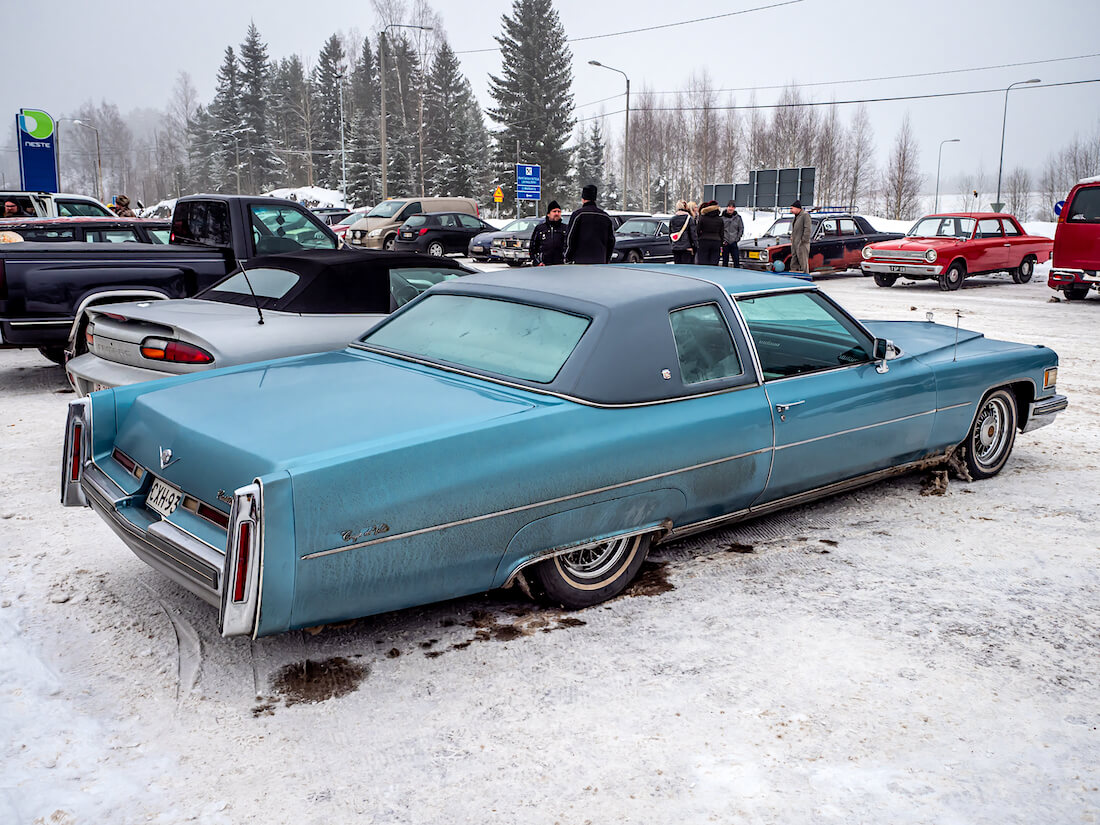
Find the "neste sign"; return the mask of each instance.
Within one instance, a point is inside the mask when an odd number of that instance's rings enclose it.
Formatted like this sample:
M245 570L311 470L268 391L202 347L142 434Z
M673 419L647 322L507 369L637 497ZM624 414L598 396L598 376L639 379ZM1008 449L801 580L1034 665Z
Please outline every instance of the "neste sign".
M57 192L59 189L55 121L44 110L22 109L16 117L19 142L18 146L22 189L32 191Z

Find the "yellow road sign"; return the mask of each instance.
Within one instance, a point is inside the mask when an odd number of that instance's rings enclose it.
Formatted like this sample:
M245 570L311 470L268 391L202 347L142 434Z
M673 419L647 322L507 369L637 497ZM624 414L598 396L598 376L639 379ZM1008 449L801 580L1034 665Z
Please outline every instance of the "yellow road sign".
M495 203L499 203L503 202L503 192L502 188L498 186L495 190L493 197Z

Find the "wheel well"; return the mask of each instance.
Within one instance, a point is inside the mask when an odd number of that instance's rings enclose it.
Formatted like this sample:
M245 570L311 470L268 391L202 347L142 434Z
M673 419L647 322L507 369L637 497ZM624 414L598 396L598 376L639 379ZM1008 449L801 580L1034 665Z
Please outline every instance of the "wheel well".
M1035 399L1035 393L1033 385L1027 381L1021 381L1007 385L1005 388L1012 392L1017 404L1017 428L1021 430L1026 425L1030 409L1030 405Z
M967 272L967 267L966 262L964 258L959 257L951 261L947 268L949 269L957 264L961 269L964 274Z

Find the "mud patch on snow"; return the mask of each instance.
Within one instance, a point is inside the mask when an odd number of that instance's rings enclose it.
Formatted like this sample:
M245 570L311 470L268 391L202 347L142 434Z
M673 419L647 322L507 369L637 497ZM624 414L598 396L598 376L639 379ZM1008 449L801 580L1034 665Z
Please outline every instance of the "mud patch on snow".
M648 561L644 562L637 578L625 592L626 596L634 597L639 596L655 596L672 591L676 588L668 579L667 562L659 562Z
M584 621L572 616L565 616L550 610L531 610L518 608L504 610L512 619L486 610L474 610L463 626L474 629L474 637L453 643L446 649L435 650L425 649L424 656L428 658L437 658L447 652L463 650L478 642L495 641L507 642L533 636L537 633L548 633L560 630L584 626ZM437 640L432 640L432 645L420 643L421 648L431 647Z
M750 554L755 552L755 548L754 545L736 542L732 542L721 546L728 552L744 554Z
M921 496L941 496L946 494L949 482L947 469L933 471L925 475L921 481Z
M313 703L343 696L355 691L370 672L367 667L350 661L342 656L320 661L307 660L301 663L293 663L282 668L272 677L271 685L276 697L282 697L286 706L302 703ZM261 715L254 709L254 715Z

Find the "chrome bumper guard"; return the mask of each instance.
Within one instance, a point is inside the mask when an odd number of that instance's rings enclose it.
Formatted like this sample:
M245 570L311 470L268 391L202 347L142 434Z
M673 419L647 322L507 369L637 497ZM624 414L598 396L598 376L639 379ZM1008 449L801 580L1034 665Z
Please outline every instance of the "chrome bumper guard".
M1066 396L1056 394L1048 398L1038 400L1030 404L1027 423L1021 432L1031 432L1052 423L1057 413L1067 408L1068 400Z
M141 560L212 605L220 608L222 599L222 574L225 564L225 553L203 542L169 522L157 518L143 506L143 497L128 495L92 462L84 465L80 485L89 506L102 517L116 534ZM129 518L123 513L129 513L133 518Z
M927 265L920 265L909 263L882 263L865 261L861 263L861 270L866 273L878 273L925 277L937 276L943 272L943 266Z

